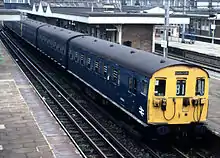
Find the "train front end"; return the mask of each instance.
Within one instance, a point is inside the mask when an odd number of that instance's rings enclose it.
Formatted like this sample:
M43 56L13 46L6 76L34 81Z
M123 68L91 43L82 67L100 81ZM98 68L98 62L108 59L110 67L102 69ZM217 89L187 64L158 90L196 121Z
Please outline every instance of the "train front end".
M177 65L164 68L154 73L150 81L149 89L148 102L148 113L147 115L148 123L159 127L157 130L159 134L164 134L170 132L171 129L176 129L183 130L182 128L186 129L191 132L191 130L201 132L204 130L204 123L207 119L208 105L209 78L208 73L204 70L198 67L189 66L181 65Z

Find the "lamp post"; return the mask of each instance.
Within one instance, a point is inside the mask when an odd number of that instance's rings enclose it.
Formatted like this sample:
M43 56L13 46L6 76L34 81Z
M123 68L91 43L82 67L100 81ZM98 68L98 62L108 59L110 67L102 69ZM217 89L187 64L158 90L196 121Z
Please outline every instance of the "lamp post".
M185 36L184 38L185 32L185 24L183 24L182 27L182 41L180 42L185 43ZM186 11L185 13L186 0L184 0L183 9L183 15L185 15Z
M165 9L165 17L164 21L165 19L164 23L165 27L164 31L163 40L164 43L162 44L163 48L163 54L164 58L166 58L168 54L168 39L169 35L168 37L169 23L169 14L170 0L166 0Z
M212 44L214 44L215 32L216 26L215 21L217 18L217 14L211 14L213 15L209 15L209 20L213 20L213 23L211 24L212 38Z

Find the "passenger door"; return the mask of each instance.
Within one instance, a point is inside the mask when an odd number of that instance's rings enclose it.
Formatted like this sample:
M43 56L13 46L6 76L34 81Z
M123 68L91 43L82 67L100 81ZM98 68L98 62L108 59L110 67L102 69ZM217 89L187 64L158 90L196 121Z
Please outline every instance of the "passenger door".
M127 94L128 98L128 107L130 111L134 112L135 110L136 99L137 89L137 79L133 72L129 72L128 77L128 96Z

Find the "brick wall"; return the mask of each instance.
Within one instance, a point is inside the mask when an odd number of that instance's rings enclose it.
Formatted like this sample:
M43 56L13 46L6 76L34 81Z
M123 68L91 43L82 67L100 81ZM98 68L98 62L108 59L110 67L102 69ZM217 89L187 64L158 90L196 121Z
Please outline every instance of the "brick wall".
M122 30L122 43L126 41L131 41L132 43L132 47L147 51L152 51L152 39L153 29L153 25L123 25Z

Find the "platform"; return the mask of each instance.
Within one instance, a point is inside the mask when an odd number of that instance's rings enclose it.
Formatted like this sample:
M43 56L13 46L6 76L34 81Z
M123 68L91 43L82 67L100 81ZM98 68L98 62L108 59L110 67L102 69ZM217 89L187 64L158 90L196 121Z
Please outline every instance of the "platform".
M21 19L21 12L17 10L11 9L0 9L0 21L20 21Z
M36 93L23 73L11 58L0 40L0 158L60 158L77 158L81 157L79 153L64 132L56 122L56 121L52 116Z
M168 45L171 47L173 47L181 49L187 50L204 54L212 56L220 57L220 45L218 44L206 43L208 42L195 41L195 43L194 44L182 43L181 42L181 38L171 37L169 37L169 40ZM162 37L156 37L155 39L155 43L160 44L161 44ZM186 41L189 41L187 38Z
M218 73L211 73L210 71L210 77L209 98L209 111L208 116L207 127L211 130L217 135L220 136L220 74Z

